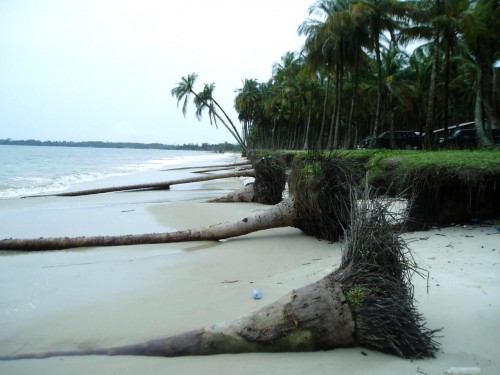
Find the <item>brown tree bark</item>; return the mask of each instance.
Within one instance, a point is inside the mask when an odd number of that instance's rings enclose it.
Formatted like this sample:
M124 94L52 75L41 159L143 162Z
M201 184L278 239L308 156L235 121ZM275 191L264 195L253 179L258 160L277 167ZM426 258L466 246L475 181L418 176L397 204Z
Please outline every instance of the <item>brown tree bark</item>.
M295 218L294 200L290 198L276 205L235 222L223 223L205 227L167 233L157 233L138 235L113 236L44 238L32 239L8 239L0 240L0 250L31 251L57 250L84 247L97 247L163 243L210 240L218 240L238 236L265 229L292 226Z
M171 185L175 185L189 183L206 181L219 179L241 177L254 177L254 170L246 170L244 171L240 171L217 174L180 179L162 182L128 185L93 189L71 192L56 194L51 195L54 196L63 196L67 197L72 196L79 196L121 191L144 190L160 190L162 189L169 190Z
M254 188L252 183L246 186L221 197L211 199L207 202L214 203L219 203L240 202L252 202L254 197Z
M251 165L251 161L246 161L242 162L235 163L229 164L219 165L199 166L193 166L185 167L171 168L163 170L162 171L184 170L191 169L212 168L232 168L242 166L246 166Z
M232 167L219 167L207 169L202 169L191 172L193 173L206 173L220 171L232 169L234 169L236 173L237 172L246 170L250 170L253 168L252 165L244 165L246 166L236 167L238 168Z
M326 277L314 283L286 294L282 298L250 315L228 324L222 323L170 337L157 339L146 342L119 347L23 354L8 356L0 356L0 360L31 359L66 356L105 355L111 356L122 355L153 356L169 357L176 356L255 352L283 352L324 350L355 345L355 323L349 307L340 285L331 283Z

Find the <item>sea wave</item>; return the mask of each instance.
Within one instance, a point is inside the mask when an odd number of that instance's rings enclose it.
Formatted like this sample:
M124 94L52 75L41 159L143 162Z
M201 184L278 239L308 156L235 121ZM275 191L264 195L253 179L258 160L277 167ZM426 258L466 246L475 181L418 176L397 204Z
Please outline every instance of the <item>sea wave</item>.
M107 178L125 175L125 173L114 173L85 172L63 175L56 175L50 178L44 177L35 177L15 176L6 180L0 184L0 199L6 199L62 192L73 186L83 183L101 180Z
M0 157L6 167L0 170L0 199L6 199L37 195L52 194L75 189L84 183L88 189L90 183L122 176L126 176L149 171L160 171L193 165L202 166L220 162L227 159L227 155L201 152L150 150L105 149L50 147L8 146L0 146Z

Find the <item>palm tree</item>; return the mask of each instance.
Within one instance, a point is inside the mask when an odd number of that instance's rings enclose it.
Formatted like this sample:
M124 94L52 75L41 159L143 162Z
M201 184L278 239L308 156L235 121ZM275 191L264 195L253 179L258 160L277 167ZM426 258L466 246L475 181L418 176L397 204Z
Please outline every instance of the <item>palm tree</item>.
M249 152L247 146L239 134L232 121L227 114L213 97L213 93L215 88L215 84L205 84L203 90L197 94L194 90L194 86L197 78L197 74L193 73L185 77L182 77L181 81L171 91L171 95L177 98L177 106L182 102L182 111L184 116L186 116L188 101L191 95L194 95L193 102L196 108L196 115L198 119L201 119L204 110L208 110L209 119L211 124L217 125L218 121L224 125L242 148L245 153ZM223 117L219 114L219 110L225 116Z
M384 36L385 31L392 33L402 27L401 22L407 20L416 9L413 2L409 1L387 0L355 0L352 10L355 17L363 18L373 42L373 47L376 59L377 90L377 99L373 130L373 143L378 133L381 121L382 107L382 95L384 83L384 78L382 74L381 47L381 40Z
M238 95L236 96L234 104L237 112L239 120L243 123L243 139L247 145L250 132L253 123L257 118L259 112L262 105L262 99L258 81L254 79L245 79L243 82L243 87L237 90Z
M281 126L281 133L286 134L288 139L287 144L284 146L291 149L294 145L296 136L300 125L301 109L301 95L302 91L300 85L299 74L303 64L303 60L301 56L297 56L295 52L287 52L281 59L281 63L275 63L273 66L273 81L277 90L276 94L280 97L279 104L276 108L279 114L278 118L282 119L287 118L287 122Z
M352 60L350 64L352 71L352 89L349 114L347 122L347 131L345 139L345 148L351 148L353 144L353 127L355 112L357 106L358 92L360 77L360 68L363 64L367 65L366 61L367 59L366 55L363 50L364 47L370 47L370 41L368 33L364 26L362 18L357 17L354 15L350 5L350 18L351 26L349 29L351 37L347 46L347 56L352 56Z
M494 104L494 64L500 57L500 6L496 0L479 0L474 2L472 7L469 11L462 14L460 25L460 29L465 43L476 66L477 73L476 84L476 96L475 123L479 146L486 147L493 146L492 139L488 138L487 133L493 126L498 127L500 123ZM486 118L486 127L483 119Z
M451 55L453 51L458 45L458 36L459 32L458 28L459 24L459 18L462 13L467 10L468 4L468 0L444 0L442 20L442 43L445 50L444 61L444 95L444 138L447 139L448 134L450 101L450 85Z
M329 17L327 25L330 31L330 37L334 43L334 61L336 68L335 101L334 109L328 139L327 148L339 148L339 137L341 118L341 112L344 83L344 73L346 62L349 58L348 51L348 47L351 41L352 36L352 32L355 26L349 10L349 3L346 1L337 1L334 11Z
M434 147L434 143L433 135L435 115L436 99L437 72L439 60L440 46L440 38L441 28L439 24L434 27L433 36L433 41L432 45L433 49L432 60L432 65L428 101L425 131L426 137L424 138L425 142L425 148L429 149ZM436 0L435 5L435 11L439 14L441 10L440 0Z
M306 62L310 65L311 69L319 70L326 79L326 86L323 104L323 112L321 125L316 146L317 149L322 149L327 114L327 108L330 91L330 86L332 71L336 65L332 63L335 52L336 44L330 29L329 23L331 20L330 16L338 9L338 4L336 0L317 0L309 9L309 18L300 25L298 29L298 34L306 36L305 49L307 52Z
M432 55L427 52L426 48L421 47L414 50L408 62L408 66L405 73L406 78L409 83L410 90L407 92L409 103L409 117L413 120L415 128L419 130L421 134L424 133L425 123L425 112L428 101L428 92L430 76L430 73L432 69Z

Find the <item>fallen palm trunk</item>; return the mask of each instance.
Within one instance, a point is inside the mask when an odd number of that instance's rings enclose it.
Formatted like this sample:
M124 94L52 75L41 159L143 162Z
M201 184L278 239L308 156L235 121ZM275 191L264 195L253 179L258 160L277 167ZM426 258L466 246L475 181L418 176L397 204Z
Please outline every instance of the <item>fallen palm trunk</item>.
M254 187L252 183L240 189L233 191L228 194L224 196L215 198L208 200L208 202L213 203L218 203L241 202L252 202L254 197Z
M243 162L229 164L219 165L199 166L191 166L185 167L171 168L163 170L161 171L187 170L188 169L211 168L224 168L222 167L228 168L232 168L240 166L244 166L251 165L251 162L247 161Z
M67 351L58 351L34 354L23 354L11 356L0 356L0 360L6 360L55 357L61 356L102 355L122 355L157 356L167 357L176 356L255 352L308 351L329 349L354 345L354 322L344 295L339 287L330 287L325 278L315 283L289 293L280 299L249 316L240 319L230 324L220 324L170 337L132 345L110 348Z
M236 222L223 223L205 227L167 233L158 233L138 235L112 236L43 238L33 239L5 239L0 241L0 250L32 251L57 250L82 247L97 247L163 243L193 241L214 240L219 240L242 235L265 229L292 226L295 216L293 199L289 198L270 208L246 217Z
M249 170L253 168L253 166L249 164L250 165L247 165L235 168L236 167L221 167L205 169L202 169L191 172L193 173L206 173L220 171L232 169L234 169L237 171Z
M162 182L143 184L138 184L121 186L102 188L93 189L71 192L56 194L51 196L63 196L67 197L72 196L79 196L105 193L121 191L142 190L154 190L169 189L171 185L185 184L187 183L200 182L219 179L243 177L254 177L254 170L249 170L247 171L239 171L220 174L216 174L205 176L199 176L190 178L180 179Z
M419 358L432 356L439 347L433 339L436 330L428 330L422 317L415 309L411 280L412 275L418 270L404 241L393 232L391 225L385 218L385 212L377 201L369 204L365 202L360 205L352 205L353 218L351 222L352 228L347 233L340 267L329 275L314 283L289 293L277 301L248 316L229 324L220 324L170 337L119 347L23 354L0 356L0 360L30 359L62 356L105 355L176 356L255 352L272 352L324 350L357 345L373 348L407 358Z
M289 226L297 227L305 232L330 241L337 241L347 223L350 186L354 186L353 177L349 175L350 166L346 165L344 159L331 157L323 161L312 175L308 169L301 168L295 173L294 198L288 198L271 209L237 222L224 224L203 228L170 233L135 235L64 238L16 239L5 239L0 241L0 250L35 251L65 249L79 247L116 246L204 240L216 240L243 235L258 230ZM286 181L285 169L280 161L269 158L264 158L257 163L255 172L257 176L254 185L252 201L262 203L272 204L280 201ZM326 187L332 188L331 195ZM252 225L255 221L259 225Z

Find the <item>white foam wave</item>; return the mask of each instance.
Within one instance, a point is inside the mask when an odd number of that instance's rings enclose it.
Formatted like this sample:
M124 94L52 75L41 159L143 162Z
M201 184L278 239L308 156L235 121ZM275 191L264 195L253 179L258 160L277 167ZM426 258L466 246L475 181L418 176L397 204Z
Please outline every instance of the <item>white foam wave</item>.
M86 184L110 178L131 175L138 173L157 170L159 171L171 168L190 166L201 166L218 163L223 160L227 160L227 155L210 153L193 153L176 152L169 156L159 155L157 151L150 154L143 154L144 150L137 154L123 153L119 150L98 150L99 154L94 150L77 150L79 154L73 157L73 150L68 151L64 156L57 159L59 148L49 148L51 159L39 157L36 161L38 164L18 162L23 158L13 158L9 170L0 171L0 199L16 198L26 196L50 194L57 193L77 188L80 184ZM38 148L30 148L22 152L38 151Z
M0 186L0 199L13 198L36 195L42 195L52 193L56 193L64 191L73 186L83 183L96 181L111 177L115 177L124 175L124 173L115 173L83 172L81 173L77 173L65 175L56 175L51 178L41 177L32 177L16 176L11 178Z

